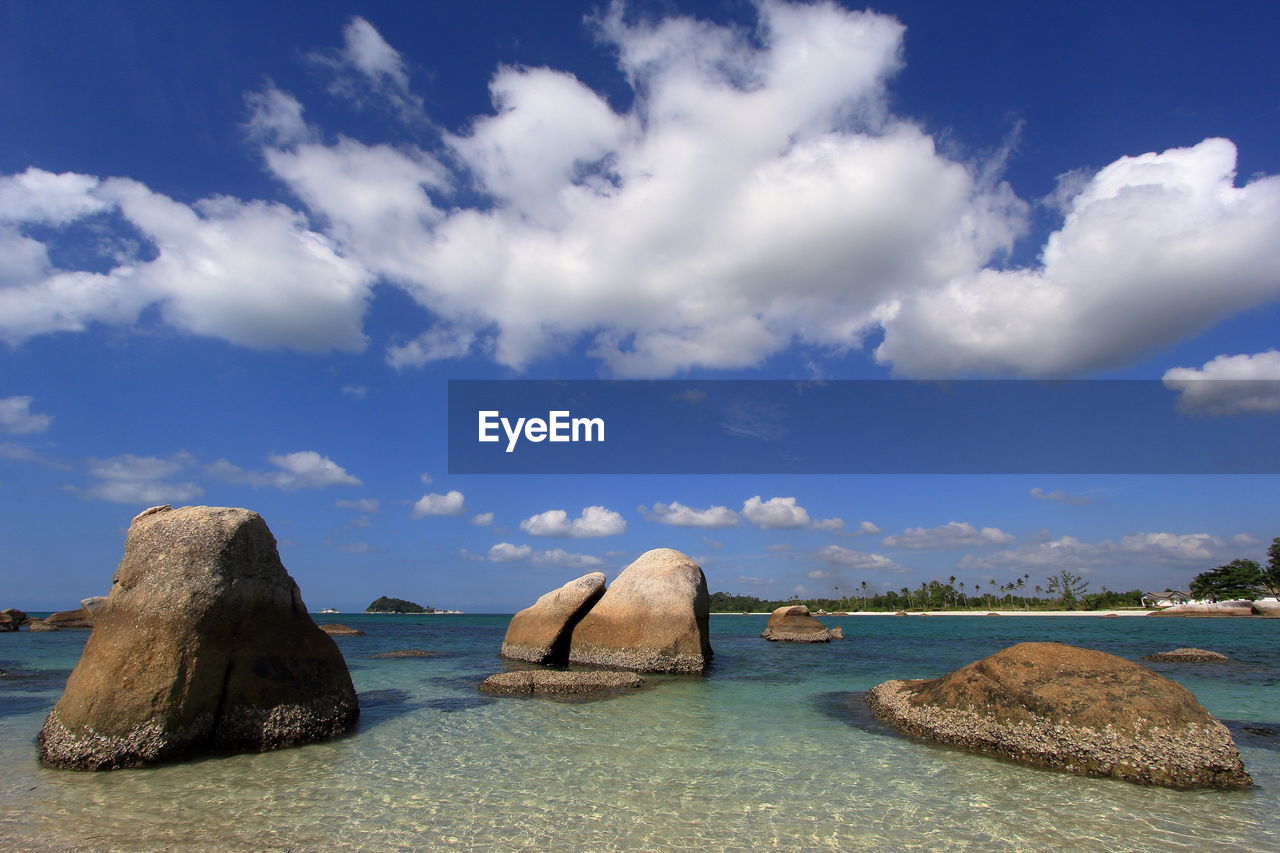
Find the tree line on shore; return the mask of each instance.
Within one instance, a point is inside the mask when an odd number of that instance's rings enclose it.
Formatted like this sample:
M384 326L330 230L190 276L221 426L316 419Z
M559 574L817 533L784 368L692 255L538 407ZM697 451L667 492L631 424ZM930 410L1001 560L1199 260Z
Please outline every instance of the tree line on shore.
M721 612L767 612L786 605L804 604L812 610L848 612L871 611L995 609L1050 610L1092 610L1142 606L1142 590L1114 591L1104 586L1097 592L1088 592L1089 582L1070 571L1064 570L1046 579L1043 585L1032 585L1029 573L1002 584L993 579L968 583L951 576L944 580L934 579L922 582L917 588L902 587L896 590L876 591L865 581L850 589L833 588L833 596L801 598L796 595L785 601L766 600L751 596L717 592L710 596L711 610Z
M864 580L852 588L833 587L833 596L800 598L797 594L786 600L766 600L754 596L715 592L710 595L711 610L719 612L769 612L782 606L802 604L813 610L847 612L870 611L985 609L1060 610L1096 610L1143 606L1143 591L1138 589L1120 592L1102 586L1098 592L1090 592L1088 580L1066 569L1046 579L1043 585L1031 585L1029 572L1002 584L994 578L967 583L954 577L924 581L915 590L905 586L896 590L876 591ZM1200 573L1190 582L1190 593L1194 598L1209 600L1256 599L1268 595L1280 597L1280 537L1275 537L1269 547L1265 566L1251 559L1238 559Z

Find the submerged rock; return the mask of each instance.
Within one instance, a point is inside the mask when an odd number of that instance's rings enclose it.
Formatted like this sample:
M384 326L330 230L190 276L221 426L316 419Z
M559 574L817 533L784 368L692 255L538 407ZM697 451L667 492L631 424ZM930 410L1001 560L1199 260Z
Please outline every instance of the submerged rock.
M488 677L477 686L483 692L507 695L530 695L535 694L568 695L610 692L640 687L645 683L645 679L634 672L600 671L578 672L550 670L533 670L497 673Z
M700 673L707 667L713 654L709 641L709 598L705 577L700 567L682 552L664 548L648 551L623 570L605 593L573 630L569 655L570 662L643 671Z
M280 562L274 538L260 515L240 508L166 507L149 509L133 520L109 598L56 707L50 713L38 738L39 757L49 766L89 770L136 767L210 751L263 751L307 742L345 732L360 713L348 670L333 640L317 628L309 616L297 586Z
M1171 651L1147 655L1142 659L1158 662L1223 662L1231 660L1226 656L1217 652L1195 648L1179 648Z
M811 643L827 643L836 636L813 616L805 605L783 606L773 611L761 636L766 639L772 641Z
M434 657L438 653L419 649L402 649L374 654L370 657L377 658L423 658Z
M320 630L327 634L331 635L350 636L365 635L365 632L340 623L331 623L318 626Z
M605 574L593 572L569 582L557 589L543 595L532 605L515 614L508 626L500 652L502 657L542 664L562 665L568 661L571 636L576 625L605 593Z
M934 680L888 681L868 692L866 700L876 715L898 729L915 736L1025 763L1076 773L1177 788L1242 788L1252 785L1227 727L1211 716L1185 688L1136 663L1103 653L1056 643L1021 643Z

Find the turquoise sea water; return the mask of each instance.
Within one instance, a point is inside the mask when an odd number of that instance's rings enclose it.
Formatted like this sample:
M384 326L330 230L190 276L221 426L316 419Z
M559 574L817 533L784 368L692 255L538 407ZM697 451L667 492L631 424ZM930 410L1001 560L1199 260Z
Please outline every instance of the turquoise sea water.
M714 668L705 676L653 676L642 691L606 700L577 703L484 697L474 684L507 666L496 657L508 616L343 616L317 618L360 627L366 636L337 637L361 696L362 720L355 734L324 743L266 754L219 757L143 770L91 773L45 770L35 760L34 737L77 659L88 632L0 634L0 667L20 676L0 680L0 848L22 850L412 851L417 850L883 850L974 851L1227 850L1280 851L1280 620L1011 617L824 617L843 628L847 639L827 645L777 645L758 638L766 617L713 616ZM1186 645L1221 651L1235 660L1227 665L1149 664L1182 684L1231 728L1257 787L1245 792L1180 792L1027 768L901 738L870 719L858 694L886 679L936 676L1024 639L1064 641L1130 658ZM432 650L431 658L375 659L374 653L405 648Z

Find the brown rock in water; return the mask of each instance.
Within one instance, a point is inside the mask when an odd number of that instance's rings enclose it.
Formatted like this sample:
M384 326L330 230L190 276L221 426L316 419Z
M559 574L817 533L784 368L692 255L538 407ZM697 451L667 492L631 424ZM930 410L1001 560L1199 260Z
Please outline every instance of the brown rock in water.
M401 649L370 655L374 658L427 658L436 656L437 653L419 649Z
M58 628L92 628L94 624L94 616L82 606L81 609L56 612L45 618L45 623Z
M1021 643L934 680L887 681L867 693L868 703L876 715L907 734L1025 763L1081 774L1177 788L1242 788L1252 785L1229 731L1200 705L1185 688L1136 663L1103 653L1056 643Z
M320 630L329 635L350 636L365 635L365 632L340 623L331 623L318 626Z
M532 605L515 614L508 626L500 652L502 657L542 664L561 665L567 663L572 632L577 624L605 593L605 574L594 572L578 578L542 596Z
M904 617L908 616L908 612L901 610L894 614L894 616L899 617Z
M92 770L142 766L199 753L221 751L262 751L304 743L344 732L352 726L360 713L347 667L333 640L318 629L309 616L297 586L280 562L274 538L260 515L240 508L151 508L133 519L109 598L57 705L50 713L37 740L42 761L53 767Z
M27 630L34 632L49 632L62 630L59 627L52 625L41 619L29 619L24 623Z
M488 677L477 686L483 692L507 695L530 695L534 694L567 695L610 692L639 687L645 683L645 679L634 672L601 671L577 672L550 670L533 670L497 673Z
M832 639L833 635L824 625L811 615L806 605L783 606L773 611L761 636L769 641L777 641L811 643L825 643Z
M709 598L705 577L700 567L681 552L664 548L648 551L623 570L603 596L573 630L570 648L570 662L643 671L698 673L704 671L713 654L709 641Z
M1217 652L1195 648L1179 648L1171 651L1143 656L1143 659L1158 662L1223 662L1231 660L1226 656Z
M13 632L18 631L28 618L26 613L15 608L8 608L0 611L0 632Z

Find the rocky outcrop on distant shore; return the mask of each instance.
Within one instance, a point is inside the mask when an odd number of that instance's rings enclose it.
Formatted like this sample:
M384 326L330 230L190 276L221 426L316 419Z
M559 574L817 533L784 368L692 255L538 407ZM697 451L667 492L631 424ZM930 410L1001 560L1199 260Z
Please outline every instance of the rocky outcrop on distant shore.
M13 632L18 631L28 618L26 613L15 608L8 608L0 611L0 632Z
M1253 615L1274 618L1280 618L1280 601L1274 598L1256 600L1252 603L1251 610Z
M771 641L810 643L823 643L828 642L835 637L824 625L811 615L807 605L792 605L778 608L772 612L766 627L760 636Z
M680 551L662 548L648 551L623 570L604 594L572 631L569 658L570 662L642 671L701 673L708 666L713 654L709 640L709 598L705 577L700 567Z
M52 625L41 619L34 619L28 618L24 624L27 630L34 632L51 632L61 630L58 626Z
M340 623L331 623L318 626L320 630L329 635L348 636L362 636L366 634L363 631Z
M1184 688L1141 665L1104 653L1056 643L1021 643L934 680L887 681L867 693L867 702L877 716L909 735L1030 764L1077 773L1176 788L1245 788L1252 784L1229 732Z
M1227 656L1213 651L1195 648L1179 648L1170 651L1142 656L1144 660L1159 662L1225 662L1231 660Z
M94 616L82 606L81 608L74 610L61 611L53 613L44 620L47 624L60 629L72 628L87 629L94 627Z
M505 695L574 695L615 692L640 687L645 683L645 679L634 672L601 671L582 672L550 670L532 670L497 673L488 677L477 686L482 692Z
M503 657L541 664L562 665L568 662L570 642L574 628L605 593L605 574L593 571L539 597L533 605L516 613L508 626L500 652Z
M42 762L60 768L99 770L141 766L207 752L264 751L308 742L345 732L355 723L360 711L347 667L333 640L312 623L297 585L280 562L274 537L258 513L232 508L163 506L144 511L132 521L109 598L58 703L49 714L37 741Z
M81 600L81 608L92 618L96 617L98 613L108 600L107 596L92 596Z
M1152 617L1246 617L1254 615L1253 611L1252 602L1245 600L1210 603L1179 604L1146 614Z

